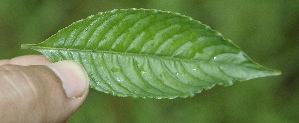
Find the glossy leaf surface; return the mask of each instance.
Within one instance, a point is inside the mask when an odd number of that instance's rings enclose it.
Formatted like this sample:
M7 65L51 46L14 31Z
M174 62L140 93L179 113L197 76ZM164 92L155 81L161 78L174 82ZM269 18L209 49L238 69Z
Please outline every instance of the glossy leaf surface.
M91 80L90 83L91 87L99 91L119 96L163 98L188 97L200 92L204 89L209 89L215 85L231 85L235 81L242 81L260 77L279 75L279 71L268 69L254 62L238 47L229 40L223 38L219 32L212 30L207 26L189 17L174 13L155 10L137 9L127 9L125 10L115 10L98 14L76 22L60 31L45 41L38 44L31 45L29 44L22 45L23 48L30 48L41 52L53 62L64 60L74 60L81 63L87 71Z

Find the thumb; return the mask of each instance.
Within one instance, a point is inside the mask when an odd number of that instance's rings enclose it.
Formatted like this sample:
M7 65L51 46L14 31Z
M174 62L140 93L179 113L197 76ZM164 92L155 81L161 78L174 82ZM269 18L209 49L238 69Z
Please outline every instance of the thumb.
M88 76L82 66L72 61L63 61L45 66L40 65L30 66L4 65L0 66L0 122L44 122L62 122L66 121L68 117L78 109L85 99L88 93L89 86L88 82L89 82Z

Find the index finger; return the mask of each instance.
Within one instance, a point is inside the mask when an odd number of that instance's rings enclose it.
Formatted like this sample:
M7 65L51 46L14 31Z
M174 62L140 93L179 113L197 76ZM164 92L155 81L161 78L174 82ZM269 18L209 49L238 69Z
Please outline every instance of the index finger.
M0 66L6 64L11 64L24 66L33 65L46 65L51 63L45 56L41 55L27 55L25 56L21 56L10 59L0 60Z

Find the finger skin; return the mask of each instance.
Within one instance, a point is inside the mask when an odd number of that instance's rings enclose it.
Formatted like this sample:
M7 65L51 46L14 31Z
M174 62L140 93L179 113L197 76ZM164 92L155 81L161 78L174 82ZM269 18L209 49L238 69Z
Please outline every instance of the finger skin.
M11 123L15 123L19 122L26 123L58 123L65 122L68 117L75 111L76 111L85 99L87 95L88 91L85 92L82 97L78 98L68 98L65 93L62 86L61 79L48 67L39 65L31 66L5 65L1 65L0 68L0 122Z
M0 66L6 64L23 65L21 66L36 65L46 65L51 63L45 56L41 55L24 55L26 56L21 56L10 59L0 60Z
M5 64L9 64L9 60L5 59L6 60L0 60L0 66Z

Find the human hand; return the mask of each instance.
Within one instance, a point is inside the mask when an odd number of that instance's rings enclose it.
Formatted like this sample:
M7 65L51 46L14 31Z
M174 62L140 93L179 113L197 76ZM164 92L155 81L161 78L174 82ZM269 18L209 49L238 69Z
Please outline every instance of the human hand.
M89 87L89 80L85 70L84 70L82 66L72 61L63 61L55 63L52 63L43 56L36 56L33 55L29 56L24 56L18 57L8 60L0 60L0 123L11 123L9 122L17 123L21 122L24 123L55 123L66 122L68 117L78 109L85 99L88 93Z

